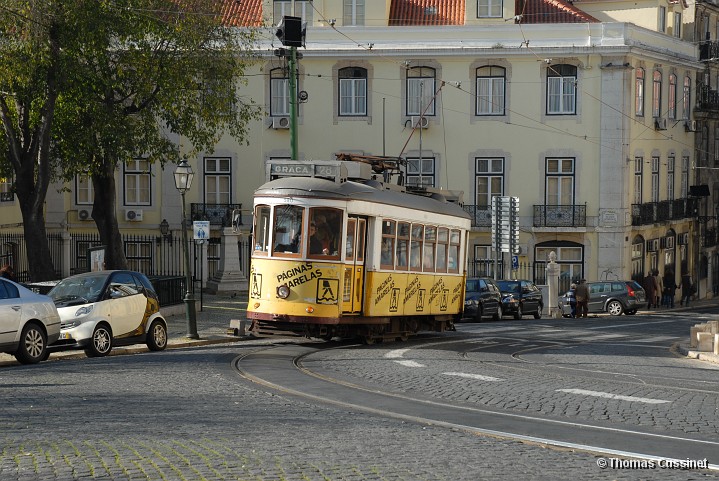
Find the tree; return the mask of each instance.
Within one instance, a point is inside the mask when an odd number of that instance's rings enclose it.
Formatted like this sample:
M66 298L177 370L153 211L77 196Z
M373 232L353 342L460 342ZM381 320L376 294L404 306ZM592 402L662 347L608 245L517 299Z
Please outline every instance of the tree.
M59 59L55 68L64 81L54 89L53 117L41 122L48 137L46 159L48 172L52 172L52 158L61 166L60 175L70 180L78 173L88 173L92 178L95 196L92 214L106 250L106 268L125 268L126 263L115 213L116 192L115 173L120 163L139 158L162 164L179 160L181 154L189 158L200 150L211 151L221 135L228 133L241 141L246 140L246 123L259 114L259 109L240 95L239 87L245 67L251 59L256 30L231 28L221 16L222 0L148 0L122 1L98 0L91 2L61 2L65 9L62 27L72 30L73 38L58 42ZM35 82L28 82L39 92L52 84L44 77L35 76ZM23 187L19 167L16 171L18 198ZM32 11L37 8L36 2L14 2L24 4ZM179 138L185 139L184 151L180 153ZM37 188L46 193L48 182ZM46 36L52 38L52 27ZM17 21L23 27L28 22Z

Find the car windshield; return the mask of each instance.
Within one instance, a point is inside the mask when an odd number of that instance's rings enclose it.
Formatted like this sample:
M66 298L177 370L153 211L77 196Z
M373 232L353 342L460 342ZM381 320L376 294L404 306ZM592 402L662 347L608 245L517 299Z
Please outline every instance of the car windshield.
M66 278L56 285L48 294L54 301L57 306L68 306L96 302L98 301L107 277L106 273L101 275L96 275Z
M479 291L479 282L476 278L472 280L467 280L466 283L466 291L469 292L475 292Z
M519 293L521 292L520 283L517 281L503 281L501 280L497 282L501 292L510 292Z

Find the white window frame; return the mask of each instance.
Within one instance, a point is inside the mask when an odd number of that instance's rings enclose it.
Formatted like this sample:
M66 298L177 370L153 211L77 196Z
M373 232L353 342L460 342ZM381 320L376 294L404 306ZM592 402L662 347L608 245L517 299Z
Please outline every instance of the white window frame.
M94 202L94 189L91 177L89 173L76 174L75 181L75 203L78 205L92 205Z
M491 208L492 197L504 195L504 170L505 159L501 158L475 158L475 206ZM486 189L480 189L480 183L486 184ZM483 193L481 190L487 190Z
M346 67L338 70L338 116L367 116L368 91L367 86L367 70L361 67ZM349 70L362 71L364 76L360 77L356 76L350 77L341 77L342 73Z
M230 157L206 157L203 159L204 185L204 203L212 205L224 205L232 203L232 162Z
M669 155L667 162L667 200L674 200L674 186L675 166L676 160L674 155Z
M477 18L503 18L503 0L477 0Z
M343 26L365 26L365 0L343 0Z
M578 80L576 66L561 64L554 66L550 66L547 71L547 84L546 111L547 115L576 115L577 93L577 84ZM575 75L567 75L560 71L573 69Z
M682 22L682 14L679 12L674 12L673 15L673 36L677 38L681 38Z
M659 6L658 11L658 31L662 33L666 33L666 15L667 11L665 6Z
M408 69L406 81L406 116L435 116L435 101L434 97L436 81L436 70L431 67L420 66ZM431 77L426 74L432 73Z
M657 156L652 156L651 164L652 172L652 177L651 194L652 202L659 202L659 189L660 167L660 158Z
M689 156L682 156L681 184L681 198L687 198L688 194L689 186L688 184L689 180Z
M691 106L690 102L691 100L691 79L689 76L685 76L683 84L683 89L682 104L683 108L682 119L685 120L690 120Z
M506 87L506 69L502 67L494 65L488 65L476 69L476 116L501 115L505 115ZM495 75L499 73L502 75Z
M653 71L653 81L652 85L653 89L652 106L652 112L653 118L660 118L662 113L661 110L661 104L662 98L661 94L662 86L662 73L658 71Z
M642 204L642 198L643 170L643 162L644 160L642 156L635 156L634 163L634 204Z
M545 205L550 206L559 206L574 205L575 197L575 181L576 159L572 158L545 158Z
M638 67L635 72L635 115L640 117L644 117L644 89L645 73L644 68Z
M289 106L290 102L289 87L289 78L285 69L279 68L270 70L270 116L274 117L285 116L289 116ZM283 77L275 76L277 72L282 73Z
M412 185L434 187L435 185L436 159L433 157L426 157L422 156L420 164L420 157L407 157L406 174L406 185Z
M147 206L151 205L152 196L151 185L152 178L151 171L151 166L147 159L132 159L124 164L124 205L129 206ZM135 200L130 200L132 196Z
M669 77L668 102L668 119L676 119L677 95L677 76L674 74L670 74Z

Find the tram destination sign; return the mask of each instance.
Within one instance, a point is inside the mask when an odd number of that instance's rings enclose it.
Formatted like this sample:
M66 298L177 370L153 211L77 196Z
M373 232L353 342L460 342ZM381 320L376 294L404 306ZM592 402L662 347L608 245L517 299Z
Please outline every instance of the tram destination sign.
M269 164L269 174L271 179L282 177L315 177L324 178L338 182L342 173L340 164L333 162L297 162L275 161Z

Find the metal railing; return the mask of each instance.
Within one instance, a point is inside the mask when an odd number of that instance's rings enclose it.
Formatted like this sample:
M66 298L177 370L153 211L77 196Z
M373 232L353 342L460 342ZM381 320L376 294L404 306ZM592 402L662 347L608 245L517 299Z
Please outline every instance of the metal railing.
M473 227L491 227L491 206L468 205L464 205L463 208L472 218L471 225Z
M211 225L218 225L224 227L228 227L232 225L232 211L241 209L242 204L218 204L192 203L191 205L190 216L192 221L201 220L209 220ZM241 216L240 218L240 225L241 223Z
M688 198L638 204L632 204L632 225L636 226L694 217L695 215L695 210L698 205L697 198Z
M586 203L582 205L534 205L534 210L533 223L534 227L586 227Z

